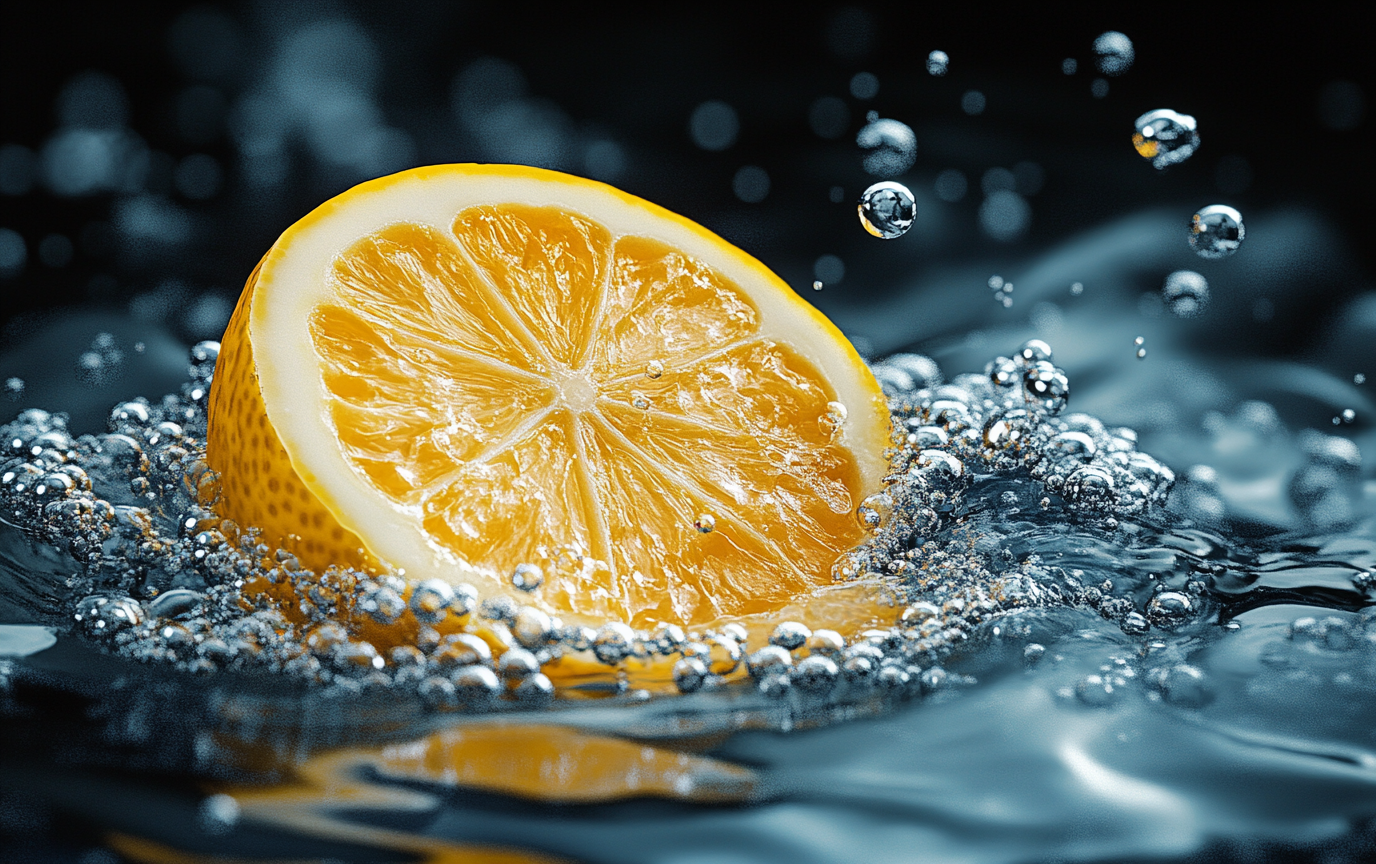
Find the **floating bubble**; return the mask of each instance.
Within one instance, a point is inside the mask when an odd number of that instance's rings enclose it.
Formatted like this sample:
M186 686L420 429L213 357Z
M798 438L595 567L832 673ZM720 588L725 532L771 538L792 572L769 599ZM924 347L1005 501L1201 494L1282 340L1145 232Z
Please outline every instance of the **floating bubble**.
M850 110L843 99L832 96L823 96L814 101L808 111L809 126L815 134L822 138L830 140L842 137L851 121Z
M8 401L16 401L23 397L26 388L26 384L21 378L15 377L8 377L4 384L4 392Z
M1356 373L1353 377L1353 382L1357 385L1361 385L1366 382L1366 378L1365 374L1361 373Z
M1075 74L1078 70L1078 63L1076 59L1072 58L1067 58L1062 61L1061 67L1062 73L1068 76Z
M946 52L938 50L934 50L929 53L926 63L926 68L929 75L939 77L947 74L949 63L949 57Z
M771 182L768 174L764 169L757 166L747 165L739 169L733 177L732 185L733 191L737 198L746 203L759 203L767 197L771 187Z
M869 121L857 134L856 143L867 152L863 158L863 169L871 175L885 177L903 174L915 164L918 146L913 130L905 124L893 119L882 118Z
M1031 209L1025 198L1013 191L1001 190L989 195L980 206L978 215L981 227L987 235L999 242L1010 242L1022 236L1029 228L1031 217Z
M873 99L879 92L879 80L874 74L867 72L860 72L852 77L849 87L851 93L856 99L865 100Z
M1191 246L1200 257L1208 259L1221 259L1232 255L1238 250L1245 237L1245 230L1241 214L1235 209L1226 205L1216 204L1202 208L1192 216L1188 228L1188 239Z
M712 533L716 527L716 521L715 516L709 513L704 513L696 517L693 524L696 529L699 533L706 534Z
M1075 296L1080 296L1084 290L1084 285L1080 282L1071 283L1070 289L1070 293Z
M1097 99L1103 99L1108 95L1109 89L1109 84L1107 80L1102 78L1096 78L1091 83L1091 95Z
M845 274L845 264L841 258L833 254L824 254L816 259L813 266L814 275L816 280L824 284L836 284L841 282ZM819 291L820 289L814 282L814 288Z
M535 564L523 563L517 565L511 577L511 583L519 589L528 592L538 589L544 583L544 574L542 569Z
M1210 294L1207 280L1200 274L1194 271L1182 270L1168 274L1164 284L1162 294L1165 305L1176 317L1189 318L1198 316L1206 309L1210 299Z
M705 150L720 151L727 149L734 144L739 133L740 123L735 109L724 101L716 100L709 100L698 105L691 114L689 124L690 137L697 146Z
M1160 169L1185 161L1196 151L1200 142L1195 118L1169 109L1158 109L1137 117L1132 141L1135 149L1143 158L1151 160L1154 167Z
M907 187L894 181L882 181L869 187L861 196L857 209L861 224L868 233L882 239L894 239L903 235L911 228L916 216L916 205L913 195Z
M983 113L986 107L986 97L981 91L971 90L963 94L961 101L962 110L967 114L973 116L979 115Z
M649 379L654 380L660 378L663 374L665 368L663 362L656 360L652 360L647 363L645 375Z
M1122 75L1130 68L1135 58L1135 51L1132 41L1123 33L1116 31L1107 31L1097 36L1093 44L1096 65L1101 73L1111 76Z

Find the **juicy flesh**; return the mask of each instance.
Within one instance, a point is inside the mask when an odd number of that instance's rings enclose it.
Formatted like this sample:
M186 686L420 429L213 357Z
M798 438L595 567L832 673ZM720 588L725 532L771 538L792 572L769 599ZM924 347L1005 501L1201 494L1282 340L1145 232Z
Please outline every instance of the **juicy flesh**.
M703 264L660 242L634 236L613 237L604 227L564 209L511 206L476 207L460 213L448 232L413 224L390 225L340 253L329 277L335 300L314 308L309 328L324 374L327 408L346 461L393 506L419 520L432 543L461 559L503 574L564 544L577 543L604 565L552 573L541 593L548 604L579 614L622 617L640 626L666 620L690 625L775 609L829 580L830 563L860 539L853 515L860 471L824 421L831 394L822 374L786 345L762 336L758 311L742 290ZM703 514L712 516L714 530L702 534L694 524Z

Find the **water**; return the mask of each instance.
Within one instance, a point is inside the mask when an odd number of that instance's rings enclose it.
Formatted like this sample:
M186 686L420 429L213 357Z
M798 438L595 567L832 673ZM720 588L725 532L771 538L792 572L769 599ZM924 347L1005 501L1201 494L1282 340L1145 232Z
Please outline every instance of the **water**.
M1136 186L1126 204L1083 157L1076 118L1181 91L1142 78L1092 84L1045 69L1075 94L1047 129L1028 113L999 128L1010 92L994 80L935 79L931 104L902 107L903 69L871 56L828 68L815 49L808 66L836 80L794 100L804 107L870 67L883 77L885 110L911 123L925 159L900 178L923 198L923 227L901 244L878 244L854 231L846 200L867 183L851 144L835 143L838 166L802 180L755 148L767 117L738 89L685 93L668 131L711 166L692 178L747 215L738 243L816 221L793 285L815 278L838 326L872 340L875 371L905 428L898 477L856 517L874 522L870 543L837 570L843 590L878 572L907 586L869 633L848 640L823 621L781 620L763 633L565 630L533 610L436 585L420 590L338 574L311 587L319 611L357 602L359 627L463 614L511 640L498 652L484 638L435 641L418 625L415 644L380 650L359 630L321 625L283 640L273 616L237 608L235 585L209 578L246 563L291 580L293 563L202 522L215 482L196 467L208 346L179 383L185 350L145 317L84 308L46 336L5 344L6 420L31 405L72 411L66 430L34 431L21 463L40 467L0 529L0 860L52 837L31 859L72 861L171 860L168 850L236 858L360 861L458 857L493 849L596 862L886 861L1369 860L1373 848L1376 540L1373 529L1367 306L1322 305L1331 280L1353 280L1325 214L1285 208L1275 165L1258 156L1250 255L1200 263L1179 240L1180 209L1212 198L1210 150L1170 173L1142 175L1124 147L1097 155L1123 176L1177 184L1158 198ZM592 109L553 105L540 75L517 72L511 95L458 116L484 158L560 159L595 176L648 169L649 135L591 125ZM388 151L339 152L313 109L275 139L238 127L223 181L261 205L332 159L371 162ZM1007 198L980 234L981 175L1025 157L1047 164L1047 189L1022 212ZM170 192L117 201L122 225L179 224L197 201L174 173ZM556 693L541 664L557 630L558 648L596 665L585 689ZM79 233L53 224L3 249L29 273L68 272L39 258L44 232ZM386 99L364 82L366 133L398 132ZM1173 294L1162 285L1190 265L1208 274L1208 294ZM834 225L796 207L844 182ZM854 130L864 108L835 98L844 116L819 147ZM1056 199L1081 171L1102 201ZM90 552L109 542L128 567L90 568ZM735 183L749 161L768 167L773 187ZM642 655L670 661L656 681L636 678ZM990 131L985 139L942 138L943 124ZM992 271L1002 273L997 306L978 294ZM864 12L847 6L849 35L864 41ZM1062 212L1097 220L1053 233ZM1300 326L1311 308L1324 313L1322 332ZM166 318L183 337L181 293ZM1145 58L1165 45L1133 31ZM264 232L290 218L252 212ZM1301 135L1284 161L1305 164ZM449 127L413 139L454 141ZM130 145L129 129L96 142ZM1218 105L1196 108L1217 129ZM636 75L670 65L653 56ZM139 243L171 242L148 228ZM322 199L313 186L292 207Z
M1202 208L1192 216L1187 231L1188 243L1201 258L1213 260L1227 257L1236 253L1245 238L1245 227L1240 213L1235 209L1226 205L1216 204Z
M894 239L903 235L911 228L916 218L916 204L911 192L905 185L892 181L883 181L872 185L863 192L856 208L863 228L873 236L883 239Z
M1167 276L1162 289L1162 296L1167 309L1175 315L1182 318L1194 318L1204 313L1207 309L1210 298L1208 282L1200 273L1187 270L1179 270L1171 273Z
M1123 33L1116 31L1107 31L1097 36L1093 43L1096 67L1104 74L1112 76L1122 75L1130 68L1135 58L1135 50L1132 41Z
M866 152L863 158L863 169L871 175L885 177L899 175L911 168L916 161L918 147L915 134L909 126L897 120L877 117L869 121L857 134L856 143Z
M1153 166L1159 170L1183 162L1192 156L1199 146L1200 141L1195 118L1167 109L1160 109L1144 114L1136 119L1133 140L1134 147L1143 158L1151 160Z

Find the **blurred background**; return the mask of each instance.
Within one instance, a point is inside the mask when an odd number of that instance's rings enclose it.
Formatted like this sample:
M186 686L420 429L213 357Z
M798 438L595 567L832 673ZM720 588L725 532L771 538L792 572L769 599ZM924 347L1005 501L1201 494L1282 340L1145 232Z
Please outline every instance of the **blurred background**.
M177 382L187 344L220 334L247 273L284 228L327 198L367 178L422 164L456 161L522 162L608 181L703 223L762 259L872 355L910 347L935 355L951 373L973 369L1032 334L1050 340L1090 407L1150 432L1251 394L1266 397L1304 426L1370 407L1352 383L1376 334L1370 120L1372 61L1359 25L1340 14L1201 16L1186 11L979 13L896 5L646 7L631 15L554 5L514 12L499 4L416 2L400 6L351 2L90 5L58 2L8 9L0 41L0 370L11 400L72 410L77 428L99 425L106 406L84 405L80 388L126 379L125 389L150 394ZM1134 118L1163 106L1197 117L1202 143L1194 158L1159 172L1131 149ZM884 243L860 231L854 203L865 186L887 176L907 184L918 200L918 224L904 238ZM1199 206L1226 202L1244 212L1248 238L1239 256L1203 262L1185 245L1183 225ZM1205 313L1178 319L1160 302L1164 276L1182 267L1199 271L1211 285ZM1096 35L1113 28L1131 39L1130 53L1107 65L1092 50ZM870 116L904 124L877 152L856 144ZM1147 364L1135 358L1135 336L1146 340Z

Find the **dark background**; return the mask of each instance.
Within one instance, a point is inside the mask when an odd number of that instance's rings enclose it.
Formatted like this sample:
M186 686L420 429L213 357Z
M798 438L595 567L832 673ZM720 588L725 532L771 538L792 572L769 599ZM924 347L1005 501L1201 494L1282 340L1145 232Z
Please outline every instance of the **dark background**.
M187 5L46 3L10 7L0 33L0 146L19 144L34 164L28 184L10 178L0 196L0 225L25 241L26 263L0 275L0 360L47 332L54 310L110 311L185 344L218 334L243 279L281 230L322 200L369 177L418 164L451 161L526 161L600 177L706 224L763 259L866 347L882 352L956 336L997 317L1028 316L1025 303L1005 314L969 272L1007 274L1095 227L1152 208L1172 208L1182 223L1196 207L1222 200L1250 213L1302 212L1314 229L1299 242L1311 254L1337 262L1318 278L1281 280L1279 297L1216 290L1213 319L1182 332L1194 350L1229 356L1311 356L1368 287L1373 270L1372 61L1365 28L1338 7L1310 5L1280 15L1195 7L1028 11L926 4L640 7L629 15L573 6L424 2L395 4L339 3ZM869 109L912 125L919 144L916 164L899 178L915 190L922 216L912 234L891 243L877 242L857 229L853 202L868 182L854 138ZM132 152L122 178L77 194L60 194L45 177L48 149L71 126L73 81L93 70L118 84L114 110L98 100L77 123L110 131ZM1028 231L1001 242L979 229L980 183L987 170L1028 162L1043 169ZM1191 161L1159 173L1134 154L1128 141L1137 114L1165 106L1199 117L1203 145ZM1101 99L1092 96L1094 36L1111 28L1133 38L1137 59ZM741 124L735 143L720 152L695 147L688 121L695 107L712 98L732 104ZM833 140L809 128L809 107L823 95L843 98L850 120ZM908 291L913 327L870 333L865 311ZM746 164L764 168L771 182L764 200L748 204L733 194L733 176ZM968 177L969 193L958 203L939 201L932 191L937 172L954 168ZM518 76L456 88L455 77L494 57ZM820 255L839 255L847 271L820 293L806 291ZM858 71L877 75L880 92L868 101L851 96L848 83ZM330 145L378 135L370 156L330 154ZM472 117L508 98L507 126L485 126ZM928 76L924 60L933 48L952 57L947 76ZM988 108L976 117L962 111L962 93L985 93ZM343 88L342 114L318 110ZM1265 231L1250 223L1252 248L1266 244ZM1079 61L1074 75L1061 71L1066 57Z

